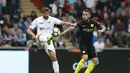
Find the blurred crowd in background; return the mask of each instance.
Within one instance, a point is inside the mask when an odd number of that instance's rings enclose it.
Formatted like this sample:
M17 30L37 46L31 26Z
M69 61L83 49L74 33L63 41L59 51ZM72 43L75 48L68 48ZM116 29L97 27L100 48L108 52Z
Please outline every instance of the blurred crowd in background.
M91 10L91 18L92 18L98 21L103 25L106 27L106 31L103 33L98 33L96 27L95 30L93 33L93 43L96 48L101 49L105 47L122 47L126 48L130 47L130 0L42 0L43 4L43 6L47 6L48 7L52 10L51 15L60 19L64 21L66 21L74 23L80 19L81 19L82 11L87 8ZM0 0L0 46L2 47L21 46L26 46L27 39L28 40L32 39L31 38L26 32L27 29L33 20L37 17L38 17L36 12L34 11L30 12L30 15L24 15L24 13L21 8L20 1L21 0L9 0L5 2L4 0ZM76 46L78 43L78 36L77 38L78 29L75 29L75 30L68 34L67 34L65 38L69 39L73 44L73 46ZM58 40L60 41L55 42L55 46L61 46L65 47L65 43L61 40ZM62 31L68 28L68 26L57 25L56 27L57 27Z

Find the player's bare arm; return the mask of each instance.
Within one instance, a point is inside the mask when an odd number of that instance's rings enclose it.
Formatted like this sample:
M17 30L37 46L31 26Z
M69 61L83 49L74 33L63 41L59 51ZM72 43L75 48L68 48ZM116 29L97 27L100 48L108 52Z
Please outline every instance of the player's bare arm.
M74 27L69 27L69 28L65 30L57 37L56 36L56 40L58 40L62 37L67 33L68 33L76 28Z
M63 36L64 34L68 33L76 28L77 24L76 23L71 25L73 26L71 27L70 27L62 32L59 36Z
M28 34L32 36L32 39L35 39L36 36L33 32L31 28L28 28L27 31Z
M58 40L62 37L67 33L68 33L76 28L77 24L76 23L71 25L73 27L70 27L62 32L57 38L56 40Z
M69 27L69 28L63 31L59 36L63 36L65 34L70 32L71 31L75 29L75 27Z
M67 25L74 26L75 24L68 22L62 21L61 24Z
M75 24L68 22L61 21L63 22L60 23L67 25L68 25L72 26L62 32L58 37L60 38L61 37L65 34L68 33L76 28L77 24L75 22Z

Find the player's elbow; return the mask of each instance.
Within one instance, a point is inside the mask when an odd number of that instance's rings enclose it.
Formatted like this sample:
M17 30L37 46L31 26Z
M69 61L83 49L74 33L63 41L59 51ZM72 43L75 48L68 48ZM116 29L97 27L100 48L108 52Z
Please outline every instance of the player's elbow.
M29 33L33 31L29 28L28 27L27 32L29 34L31 34Z
M28 34L30 30L30 29L28 27L27 32Z
M102 26L101 32L103 32L107 29L106 28L105 26Z

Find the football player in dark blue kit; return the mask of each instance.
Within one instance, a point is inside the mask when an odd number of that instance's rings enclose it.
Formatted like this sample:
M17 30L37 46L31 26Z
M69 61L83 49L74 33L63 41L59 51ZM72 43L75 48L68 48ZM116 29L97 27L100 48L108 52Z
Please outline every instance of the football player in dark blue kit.
M79 62L74 73L78 73L82 68L85 62L89 59L91 59L91 62L88 66L85 72L86 73L91 73L94 68L97 64L98 58L97 60L97 55L95 51L95 49L93 45L93 32L96 26L98 28L98 32L104 32L106 28L97 21L93 19L91 19L91 15L89 10L85 9L82 14L82 19L76 22L75 25L75 26L69 28L62 33L61 33L62 35L58 37L60 37L64 34L71 31L72 30L76 28L79 28L79 39L80 37L79 42L79 48L82 54L82 58Z

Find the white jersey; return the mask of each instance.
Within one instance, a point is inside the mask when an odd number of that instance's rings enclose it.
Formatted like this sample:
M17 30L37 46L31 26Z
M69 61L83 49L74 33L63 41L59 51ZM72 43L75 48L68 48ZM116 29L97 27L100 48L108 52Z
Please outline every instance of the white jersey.
M46 35L51 35L53 31L53 28L55 24L61 24L61 20L58 19L50 16L49 17L47 20L42 17L44 16L41 16L37 18L31 23L32 24L28 27L32 29L37 28L37 34L42 34L48 36Z

